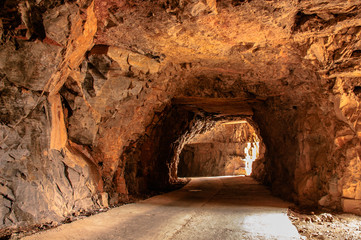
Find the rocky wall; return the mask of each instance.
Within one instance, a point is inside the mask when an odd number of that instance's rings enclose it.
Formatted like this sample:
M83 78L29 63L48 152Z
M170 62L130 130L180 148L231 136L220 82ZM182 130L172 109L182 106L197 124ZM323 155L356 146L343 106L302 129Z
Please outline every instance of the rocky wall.
M207 143L187 144L182 151L180 157L180 162L178 166L178 177L184 177L220 176L231 175L246 175L246 166L245 155L242 149L246 148L246 144L225 144L215 142L211 143Z
M93 169L89 163L84 161L82 156L76 151L68 154L62 150L52 150L49 145L50 141L51 123L53 117L50 106L45 97L36 92L16 86L3 78L1 91L2 109L1 142L1 170L0 194L2 203L0 216L2 227L18 225L19 226L43 223L57 224L70 214L93 209L102 206L98 199Z
M72 50L68 47L65 51L68 41L78 41L83 45L86 38L83 33L77 30L86 29L91 17L91 5L87 10L88 5L80 2L63 4L56 2L51 3L45 2L38 4L31 2L26 5L18 5L27 9L27 13L20 12L20 16L16 14L12 15L10 22L6 22L1 26L9 35L3 36L0 48L1 62L0 60L1 76L0 88L1 94L1 121L0 200L0 228L9 227L19 227L37 224L45 224L56 225L68 216L106 206L107 202L102 201L99 189L99 181L98 170L94 168L94 164L77 145L67 141L67 131L65 127L62 101L56 91L50 92L51 87L56 87L59 75L56 71L60 71L70 57L73 62L81 49ZM3 3L2 11L14 11L14 2L7 1ZM18 23L18 17L22 19L24 25L14 28ZM79 11L88 11L88 17L80 16ZM26 14L32 11L32 17Z

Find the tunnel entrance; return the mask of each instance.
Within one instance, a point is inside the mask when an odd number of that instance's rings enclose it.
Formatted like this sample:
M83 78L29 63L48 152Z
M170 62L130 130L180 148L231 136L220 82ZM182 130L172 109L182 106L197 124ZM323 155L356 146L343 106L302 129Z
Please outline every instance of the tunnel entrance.
M178 173L178 177L194 177L217 176L240 175L250 176L252 172L252 165L255 160L259 158L260 154L260 138L250 123L246 119L234 121L223 121L217 122L214 126L203 133L197 135L191 139L184 146L179 156Z

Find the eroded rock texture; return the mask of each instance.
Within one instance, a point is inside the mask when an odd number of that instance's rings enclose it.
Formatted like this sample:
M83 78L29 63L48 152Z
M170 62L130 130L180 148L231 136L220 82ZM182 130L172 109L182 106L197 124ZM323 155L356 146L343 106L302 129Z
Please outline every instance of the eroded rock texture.
M15 1L5 0L0 3L0 89L1 93L0 164L0 227L4 227L45 222L58 221L75 212L107 205L107 194L111 204L122 202L132 195L140 195L152 190L163 189L177 181L177 166L182 148L193 136L208 129L217 122L231 117L252 119L267 149L264 157L255 163L255 177L272 187L274 193L303 205L319 206L358 213L361 206L360 152L360 88L361 15L359 1L327 0L238 1L234 0L139 1L135 0Z

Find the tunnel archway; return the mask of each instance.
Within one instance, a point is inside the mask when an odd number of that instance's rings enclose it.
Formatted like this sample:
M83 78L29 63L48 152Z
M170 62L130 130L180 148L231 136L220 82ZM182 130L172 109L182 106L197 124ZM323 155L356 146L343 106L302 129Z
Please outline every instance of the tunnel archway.
M172 105L166 108L164 112L160 113L149 134L140 141L132 144L130 150L125 151L124 158L126 163L124 171L125 179L130 194L136 194L144 191L155 190L153 191L165 190L178 181L178 175L179 157L185 145L201 133L203 133L218 124L236 123L245 119L251 124L257 136L262 136L262 133L253 119L254 109L266 107L264 99L228 98L181 97L173 99ZM254 171L252 176L264 183L272 186L273 182L270 180L274 170L281 171L282 165L276 162L276 166L266 163L266 157L263 157L264 147L260 158L255 163L253 167ZM292 191L292 186L286 185L287 191ZM289 197L288 192L285 197Z
M210 129L203 133L199 134L188 141L183 147L179 156L179 160L177 172L177 177L190 177L213 176L236 175L251 175L253 162L263 157L264 149L264 145L254 129L246 119L235 121L219 121Z

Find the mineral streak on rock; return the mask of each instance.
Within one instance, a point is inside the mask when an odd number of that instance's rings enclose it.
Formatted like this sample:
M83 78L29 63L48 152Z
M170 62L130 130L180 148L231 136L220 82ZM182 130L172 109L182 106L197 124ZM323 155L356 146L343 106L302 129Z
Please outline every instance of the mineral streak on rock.
M125 0L5 1L0 4L0 228L62 221L65 217L84 211L121 203L150 192L164 190L177 181L179 155L184 147L194 136L211 128L218 122L233 119L250 119L258 136L262 139L266 149L263 157L253 164L253 176L271 187L274 193L301 205L316 206L360 214L361 184L361 144L360 100L361 96L361 4L358 0L292 1L189 0L155 1Z

